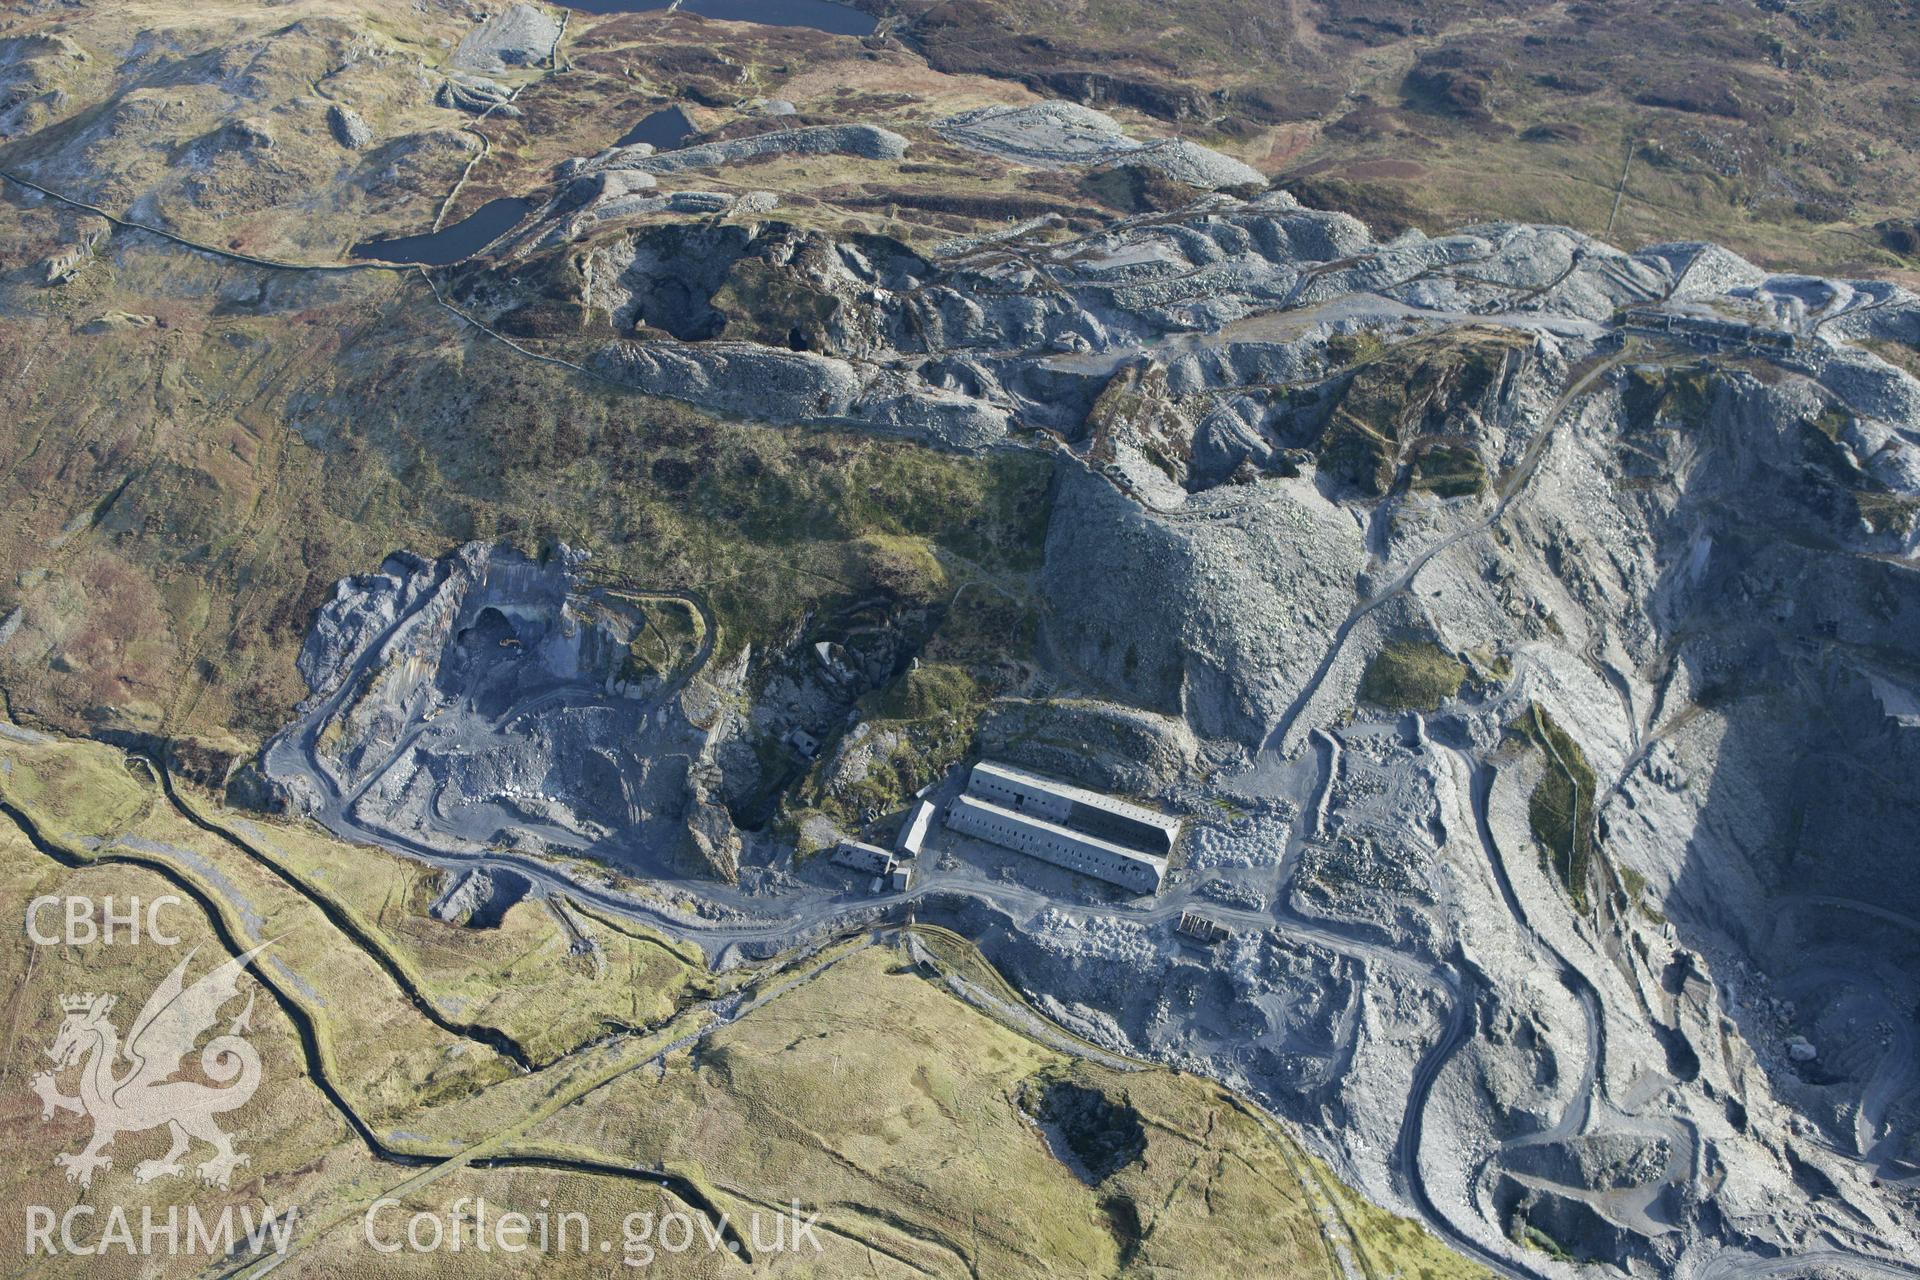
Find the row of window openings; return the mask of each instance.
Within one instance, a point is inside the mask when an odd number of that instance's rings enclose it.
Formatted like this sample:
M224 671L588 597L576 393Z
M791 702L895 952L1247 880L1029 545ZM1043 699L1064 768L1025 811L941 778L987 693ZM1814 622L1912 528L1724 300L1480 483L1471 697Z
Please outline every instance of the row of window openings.
M1099 874L1104 869L1087 855L1076 851L1059 851L1060 856L1070 860L1073 866ZM996 826L990 829L997 831L1002 837L1017 839L1023 846L1038 838L1038 834L1016 829L1011 831ZM1123 864L1121 869L1130 870Z

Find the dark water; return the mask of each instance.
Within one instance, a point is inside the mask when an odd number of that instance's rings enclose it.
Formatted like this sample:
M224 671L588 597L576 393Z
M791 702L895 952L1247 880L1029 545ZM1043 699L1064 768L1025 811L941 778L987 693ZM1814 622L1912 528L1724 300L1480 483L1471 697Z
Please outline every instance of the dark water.
M492 200L461 221L438 232L362 242L352 246L351 257L409 264L446 265L461 261L477 252L517 224L531 207L530 201L511 197Z
M616 146L626 146L643 142L653 144L657 151L666 151L678 148L691 131L686 115L678 107L667 107L649 114L617 141Z
M875 30L877 23L874 17L833 0L683 0L679 10L716 20L743 21L780 26L803 26L834 34L867 35ZM561 0L569 8L597 14L658 11L668 8L669 0Z

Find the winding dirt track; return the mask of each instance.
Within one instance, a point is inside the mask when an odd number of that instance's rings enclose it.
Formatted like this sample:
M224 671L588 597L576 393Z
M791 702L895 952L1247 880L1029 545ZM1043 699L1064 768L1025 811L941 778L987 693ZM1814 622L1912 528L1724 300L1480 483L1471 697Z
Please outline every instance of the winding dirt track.
M497 1168L538 1167L617 1177L666 1188L708 1217L744 1250L747 1243L738 1239L718 1209L695 1182L677 1174L614 1163L510 1152L465 1159L462 1151L431 1153L397 1147L380 1137L343 1093L330 1066L334 1053L313 1016L266 967L254 966L251 972L296 1029L310 1079L373 1156L384 1163L413 1168L434 1168L456 1162ZM7 800L0 798L0 813L11 820L36 850L71 870L100 865L128 865L159 875L201 909L223 948L232 956L244 955L250 946L234 932L217 903L194 881L162 860L132 852L80 853L50 838L30 816ZM702 1034L739 1018L759 1002L738 1002L718 1014Z
M913 892L858 902L822 898L803 902L790 914L711 921L684 916L658 904L576 880L531 858L511 853L454 854L358 823L348 811L353 800L317 758L317 731L363 672L357 667L331 700L274 743L274 771L308 778L322 802L314 818L340 835L444 868L499 867L513 870L547 892L576 898L602 911L714 952L742 943L783 950L858 927L936 895L956 893L990 903L1016 917L1056 904L1035 890L963 876L926 880ZM1361 928L1303 916L1284 905L1259 913L1208 903L1208 913L1243 928L1273 930L1418 977L1448 996L1447 1023L1416 1064L1396 1144L1395 1174L1428 1226L1452 1246L1499 1274L1542 1280L1549 1274L1524 1260L1496 1254L1453 1225L1434 1205L1418 1171L1424 1114L1435 1081L1469 1033L1475 981L1464 962L1429 965L1380 945ZM1267 739L1267 752L1281 751L1361 619L1407 590L1431 560L1463 540L1493 528L1530 481L1563 415L1625 356L1616 356L1589 369L1560 396L1484 519L1459 529L1418 554L1394 580L1357 605L1337 628L1319 665ZM1575 1098L1552 1129L1535 1142L1584 1132L1591 1118L1598 1065L1604 1058L1604 1022L1592 984L1528 924L1487 824L1486 799L1494 772L1486 762L1464 757L1470 770L1476 828L1507 909L1538 951L1555 961L1561 980L1582 1005L1589 1051ZM179 797L162 762L152 761L164 793L186 820L234 845L282 876L375 960L419 1011L445 1032L486 1044L525 1070L522 1047L498 1029L447 1020L396 963L335 906L311 891L244 835L201 814ZM399 1150L381 1141L342 1096L327 1069L313 1019L270 975L256 974L298 1030L316 1084L372 1153L390 1163L419 1167L442 1164L446 1158ZM1761 1280L1831 1265L1890 1280L1912 1280L1920 1270L1829 1250L1770 1260L1729 1252L1699 1272L1703 1280ZM316 272L405 271L411 268L378 262L296 263L271 260L203 244L60 194L17 175L0 171L1 178L129 230L145 232L190 250L266 269ZM223 945L236 954L243 950L205 892L165 863L130 852L83 856L48 839L27 815L1 799L0 809L40 851L68 866L124 862L162 875L205 910ZM669 1187L689 1203L713 1212L698 1188L669 1174L587 1161L507 1155L473 1161L493 1168L521 1165L624 1177ZM599 378L591 369L526 349L451 305L428 272L419 270L441 308L521 355ZM671 692L685 686L710 656L716 631L708 604L694 593L648 592L684 600L699 611L706 626L701 651ZM1142 923L1164 922L1185 907L1185 895L1167 895L1148 908L1089 909Z
M381 941L371 936L360 922L329 897L314 890L304 879L283 867L279 859L232 827L210 821L180 796L164 763L152 757L136 756L147 764L175 812L188 822L230 844L267 869L311 903L335 927L375 961L421 1014L446 1033L485 1045L511 1060L520 1071L530 1070L530 1061L519 1042L496 1027L448 1019Z
M1363 618L1406 591L1421 572L1433 559L1467 538L1476 537L1492 529L1524 491L1540 463L1563 417L1597 382L1626 360L1624 354L1600 362L1569 386L1549 410L1543 426L1528 445L1522 457L1500 487L1495 505L1482 519L1454 530L1415 556L1405 570L1371 596L1357 604L1336 629L1321 662L1267 738L1266 750L1284 751L1296 721L1318 691L1339 656L1351 631Z

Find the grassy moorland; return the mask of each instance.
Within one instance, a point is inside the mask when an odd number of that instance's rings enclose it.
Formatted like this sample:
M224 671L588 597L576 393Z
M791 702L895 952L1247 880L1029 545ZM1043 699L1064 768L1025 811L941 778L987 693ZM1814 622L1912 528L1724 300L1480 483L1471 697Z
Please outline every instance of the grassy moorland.
M439 309L422 283L400 276L316 277L199 260L137 233L118 233L98 253L83 291L38 289L25 268L13 273L0 353L6 376L0 479L17 518L0 531L0 554L16 572L0 589L0 617L21 611L0 668L14 713L69 730L117 729L230 743L229 753L277 728L304 692L291 665L313 610L340 577L370 569L396 547L436 554L471 538L503 539L535 550L560 539L594 551L594 576L617 587L698 589L716 610L720 657L782 640L808 614L878 595L916 609L957 589L932 556L938 550L990 571L1026 572L1036 565L1051 464L1028 454L962 459L894 440L721 421L510 353ZM16 254L74 235L78 219L43 207L10 224ZM94 324L108 308L147 322ZM268 303L233 309L235 295Z
M1155 1275L1193 1270L1339 1276L1342 1254L1367 1275L1477 1276L1418 1228L1362 1203L1265 1116L1196 1076L1081 1057L1066 1037L1041 1044L1002 1016L1019 998L962 938L934 929L915 952L901 934L853 937L806 956L714 978L692 954L634 927L575 912L606 963L569 964L562 923L532 900L513 907L497 931L470 930L421 915L418 870L291 825L242 819L236 829L273 864L190 820L237 821L202 794L167 799L143 766L100 744L0 739L0 885L10 902L47 894L181 899L162 918L181 945L35 945L16 933L0 949L7 986L4 1131L17 1154L2 1189L17 1203L68 1203L73 1193L52 1157L86 1142L88 1120L67 1113L44 1125L23 1075L59 1027L61 994L80 989L120 995L117 1025L191 948L189 982L227 953L267 940L247 1036L263 1058L263 1085L226 1125L249 1160L226 1190L131 1175L166 1144L160 1132L121 1134L93 1189L137 1215L142 1207L298 1206L285 1273L318 1276L369 1265L362 1217L383 1195L399 1202L394 1221L483 1194L498 1213L551 1207L585 1216L593 1237L623 1247L634 1210L747 1222L797 1202L820 1217L821 1255L760 1250L753 1273L785 1276L918 1269L934 1275ZM471 1253L411 1259L410 1274L505 1274L514 1260ZM514 1034L532 1062L521 1070L475 1035L442 1026L451 1011ZM744 1274L730 1255L660 1253L664 1275ZM728 1023L676 993L731 985L745 1003ZM194 1274L202 1262L109 1258L102 1274ZM549 1253L543 1274L598 1273L598 1250ZM596 1017L626 1017L638 997L655 1020L607 1029ZM442 1016L429 1019L407 993L417 984ZM25 1247L9 1217L0 1247Z
M1920 238L1909 194L1920 176L1919 107L1903 83L1920 52L1920 15L1864 0L1674 6L1649 2L1561 5L1539 0L1338 0L1311 6L1211 0L1170 8L1126 0L1060 6L1032 0L892 0L902 39L943 72L1000 78L1041 93L1098 99L1242 156L1314 206L1348 208L1389 234L1411 224L1433 232L1476 220L1507 219L1566 224L1631 247L1668 239L1712 239L1782 268L1910 273L1920 264Z

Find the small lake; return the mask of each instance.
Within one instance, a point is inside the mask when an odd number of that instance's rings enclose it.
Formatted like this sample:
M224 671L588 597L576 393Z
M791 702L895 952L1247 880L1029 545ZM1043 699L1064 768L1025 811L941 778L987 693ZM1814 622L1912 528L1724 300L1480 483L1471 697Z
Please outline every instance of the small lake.
M752 22L768 25L807 27L833 34L868 35L876 29L877 21L874 17L834 0L682 0L678 10L717 20ZM568 8L596 14L661 11L668 8L671 0L562 0Z
M531 207L531 202L520 198L504 197L490 201L459 222L434 233L365 241L354 245L350 251L351 257L398 263L430 265L448 265L472 256L519 223Z
M692 122L678 106L670 106L647 115L617 141L616 146L627 146L639 143L651 143L659 152L677 149L692 131Z

